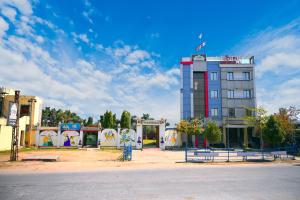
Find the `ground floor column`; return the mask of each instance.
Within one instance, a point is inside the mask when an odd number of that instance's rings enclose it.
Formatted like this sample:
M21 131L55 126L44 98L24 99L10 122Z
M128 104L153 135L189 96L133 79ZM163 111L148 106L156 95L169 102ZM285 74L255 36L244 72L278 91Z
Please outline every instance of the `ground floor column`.
M137 133L136 134L136 149L142 149L142 140L143 138L142 133L143 135L142 131L143 133L142 129L142 125L140 124L138 124L136 128Z
M83 142L83 132L84 131L80 130L80 134L79 139L78 148L80 148L84 145Z
M159 146L161 150L165 150L165 124L160 124L159 127Z
M244 128L243 132L244 134L244 143L245 147L248 147L248 137L247 128Z
M227 127L223 126L223 142L225 146L226 147L227 147L226 136L226 128Z

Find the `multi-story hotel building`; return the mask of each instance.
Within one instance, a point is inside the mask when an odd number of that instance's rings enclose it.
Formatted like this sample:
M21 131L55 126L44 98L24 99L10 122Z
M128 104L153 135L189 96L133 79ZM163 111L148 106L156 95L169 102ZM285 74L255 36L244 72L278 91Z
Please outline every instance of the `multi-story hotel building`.
M237 57L233 56L215 57L208 57L205 55L192 55L194 56L182 58L180 63L181 75L181 110L180 108L181 119L187 120L195 118L203 118L206 120L211 120L216 121L222 130L223 134L223 145L231 147L241 147L242 145L253 146L257 143L257 139L252 135L254 134L253 127L245 120L245 116L255 114L248 109L256 107L256 96L254 78L254 57ZM199 144L204 139L196 138L196 140L200 139Z

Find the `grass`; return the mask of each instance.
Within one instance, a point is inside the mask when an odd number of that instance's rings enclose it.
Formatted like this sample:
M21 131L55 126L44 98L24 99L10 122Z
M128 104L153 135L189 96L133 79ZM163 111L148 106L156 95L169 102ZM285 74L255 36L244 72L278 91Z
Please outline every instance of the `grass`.
M154 139L144 139L143 142L144 147L146 145L156 145L156 140Z

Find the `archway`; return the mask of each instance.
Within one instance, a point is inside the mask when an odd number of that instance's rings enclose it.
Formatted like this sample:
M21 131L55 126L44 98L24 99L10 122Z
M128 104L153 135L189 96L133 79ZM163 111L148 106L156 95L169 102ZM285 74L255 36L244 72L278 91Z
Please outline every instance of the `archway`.
M156 136L156 138L159 148L164 150L165 148L165 143L164 139L165 133L165 124L166 120L162 118L163 119L157 120L146 120L139 118L137 120L137 126L136 131L137 129L136 140L136 149L142 149L143 147L143 126L149 125L158 127L158 139Z

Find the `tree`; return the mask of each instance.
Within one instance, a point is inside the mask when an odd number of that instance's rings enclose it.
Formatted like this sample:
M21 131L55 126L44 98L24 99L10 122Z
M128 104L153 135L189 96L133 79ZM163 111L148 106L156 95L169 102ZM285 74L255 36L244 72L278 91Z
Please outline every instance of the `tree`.
M122 129L128 128L129 130L131 127L131 116L129 112L127 111L123 111L122 116L121 114L121 119L120 124Z
M190 130L191 132L190 124L189 122L185 120L182 120L177 124L176 128L177 132L178 132L182 134L189 134Z
M132 116L131 117L131 127L132 129L136 129L137 117L138 116L134 115Z
M58 126L58 125L60 122L65 123L71 122L76 123L80 123L83 121L77 114L70 111L71 110L66 110L64 111L60 109L56 110L55 108L46 107L46 108L42 110L42 126Z
M295 122L296 122L298 118L299 110L292 106L288 108L280 108L278 113L274 114L274 116L278 121L279 122L282 129L284 131L285 143L290 144L294 142L293 140L293 136L295 129Z
M204 136L207 140L209 143L213 144L221 142L221 135L222 135L221 131L218 126L216 122L210 121L209 120L205 128L204 132Z
M188 143L189 146L193 145L191 141L192 141L192 135L198 135L202 133L203 131L203 121L198 119L194 119L189 121L183 120L182 120L177 124L176 128L179 133L185 134L187 135Z
M268 142L272 148L273 147L280 145L284 140L284 131L283 131L279 121L278 121L274 115L271 115L267 122L265 127L263 129L263 137L264 141Z
M116 126L116 119L115 121L114 116L111 111L106 111L103 116L103 121L101 123L103 128L115 128Z
M244 119L250 125L254 125L256 129L256 132L259 133L260 141L260 147L262 150L264 146L263 137L263 133L262 131L265 126L268 119L267 112L262 106L260 106L256 108L250 107L245 107L246 110L250 112L249 115L245 116Z
M89 126L93 125L93 119L90 115L90 118L89 116L87 121L86 120L83 120L87 122L84 123L85 126Z

